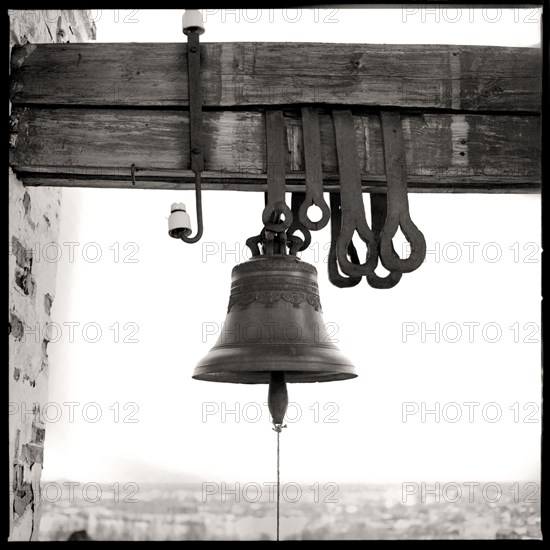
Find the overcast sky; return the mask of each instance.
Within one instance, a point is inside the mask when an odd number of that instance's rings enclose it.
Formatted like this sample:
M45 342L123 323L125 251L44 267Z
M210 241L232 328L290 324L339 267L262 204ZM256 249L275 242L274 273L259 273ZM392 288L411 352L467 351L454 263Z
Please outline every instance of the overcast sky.
M540 195L444 195L414 194L409 197L412 218L427 238L428 255L424 265L389 291L371 289L365 282L352 289L337 289L328 282L325 262L330 230L313 233L313 246L301 258L317 266L324 317L341 349L355 363L360 377L348 382L289 385L290 415L301 420L289 423L281 438L283 480L334 482L538 480L540 427ZM167 219L172 201L187 202L195 224L193 191L64 189L56 299L51 314L62 330L59 341L50 343L50 401L62 409L61 419L48 423L44 478L89 481L135 481L173 479L176 472L207 480L266 482L274 479L275 438L266 409L267 385L246 386L192 381L193 365L215 344L216 335L204 336L224 320L233 265L247 259L244 243L260 226L264 195L257 193L204 192L205 231L201 242L189 246L167 236ZM207 12L205 41L297 41L391 43L435 43L537 46L541 14L532 10L444 10L430 14L411 10L334 10ZM98 42L183 42L180 10L95 10ZM421 411L440 406L439 423L431 414L422 419ZM226 408L239 411L240 419L221 415ZM67 402L75 402L75 418L70 422ZM72 262L68 254L70 242L76 243ZM71 338L67 322L78 323ZM93 423L97 408L98 404L103 416ZM253 422L260 409L261 421Z

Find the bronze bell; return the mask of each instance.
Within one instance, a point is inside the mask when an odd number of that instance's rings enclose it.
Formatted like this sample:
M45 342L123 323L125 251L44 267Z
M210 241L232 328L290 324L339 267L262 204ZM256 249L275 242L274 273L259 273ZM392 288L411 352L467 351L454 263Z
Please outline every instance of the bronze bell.
M193 378L206 381L253 384L270 383L326 382L355 378L357 374L352 364L330 340L323 320L315 267L291 255L277 255L259 255L233 268L230 299L226 319L216 344L194 369Z

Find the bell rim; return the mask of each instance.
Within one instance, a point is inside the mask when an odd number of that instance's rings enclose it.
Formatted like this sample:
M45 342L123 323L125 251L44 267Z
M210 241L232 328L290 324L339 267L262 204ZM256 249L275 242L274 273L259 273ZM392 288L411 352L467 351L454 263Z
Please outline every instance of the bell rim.
M269 373L274 372L284 372L289 383L337 381L356 378L358 375L355 367L337 347L331 344L317 344L313 350L309 344L272 344L227 344L213 348L195 367L192 377L196 380L235 383L269 383ZM264 358L260 364L257 359L260 356ZM228 352L234 355L228 357ZM318 352L312 355L312 351Z
M291 371L284 369L277 369L257 371L249 371L245 372L237 370L234 371L224 368L223 372L219 370L198 373L194 372L192 377L194 380L210 382L241 384L269 384L270 380L270 374L273 372L284 372L286 383L317 383L332 382L349 380L359 377L356 372L331 371L327 370L323 371L305 371L303 370Z

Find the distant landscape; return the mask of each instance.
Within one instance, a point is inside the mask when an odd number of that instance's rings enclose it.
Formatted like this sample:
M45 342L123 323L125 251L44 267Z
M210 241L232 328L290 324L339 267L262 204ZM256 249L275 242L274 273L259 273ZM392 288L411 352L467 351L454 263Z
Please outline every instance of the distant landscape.
M441 492L438 503L429 489L414 494L414 487L404 494L402 485L347 484L308 485L289 484L281 500L281 540L422 539L540 539L540 495L537 484L499 483L503 489L500 497L493 492L483 495L482 484L471 495L465 490L459 499L453 491ZM271 540L275 538L275 494L272 486L253 483L227 486L194 482L173 484L163 483L73 484L71 490L69 482L53 482L44 485L41 526L39 539L43 541L66 540L72 535L88 537L93 540Z

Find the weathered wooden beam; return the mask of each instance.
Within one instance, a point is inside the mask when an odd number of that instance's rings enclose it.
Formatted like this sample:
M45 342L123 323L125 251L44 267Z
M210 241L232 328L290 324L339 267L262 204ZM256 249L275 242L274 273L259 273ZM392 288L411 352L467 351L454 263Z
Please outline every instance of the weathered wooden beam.
M541 99L541 49L531 48L437 45L386 45L286 43L202 43L201 48L203 103L206 107L220 107L314 103L471 111L498 111L539 112ZM13 50L12 65L11 100L14 104L167 107L188 106L187 63L186 44L115 44L95 43L91 44L51 44L27 45Z
M27 185L133 187L130 177L130 164L138 166L136 188L189 188L194 180L190 168L188 113L184 111L83 108L24 108L14 108L13 115L16 130L10 163ZM537 192L540 188L540 117L535 115L452 114L446 113L402 113L410 191L449 192ZM260 110L239 110L235 111L205 111L204 116L204 142L205 170L202 183L205 189L264 190L266 174L265 128L264 113ZM384 189L385 175L379 117L371 109L353 109L356 139L364 189ZM303 186L304 172L301 120L297 110L287 109L285 115L289 151L286 168L288 186ZM338 187L338 172L331 115L323 110L320 115L322 161L326 190Z
M67 187L81 188L163 190L194 190L194 179L191 173L184 174L177 178L154 178L145 176L137 181L135 187L128 178L109 179L96 177L86 177L75 174L57 174L53 177L48 177L35 173L19 173L18 177L26 186ZM445 179L425 178L414 178L408 179L408 191L414 193L434 193L523 194L537 194L541 191L533 182L517 180L513 182L503 183L500 179L476 181L472 180L462 184L450 183ZM228 191L267 192L267 185L264 178L257 178L247 181L243 178L236 180L210 177L203 181L201 188L205 191L219 190ZM386 193L385 181L377 181L373 180L362 181L362 192L367 193ZM287 180L286 192L305 192L304 182ZM339 190L338 181L324 179L324 192L334 192Z

